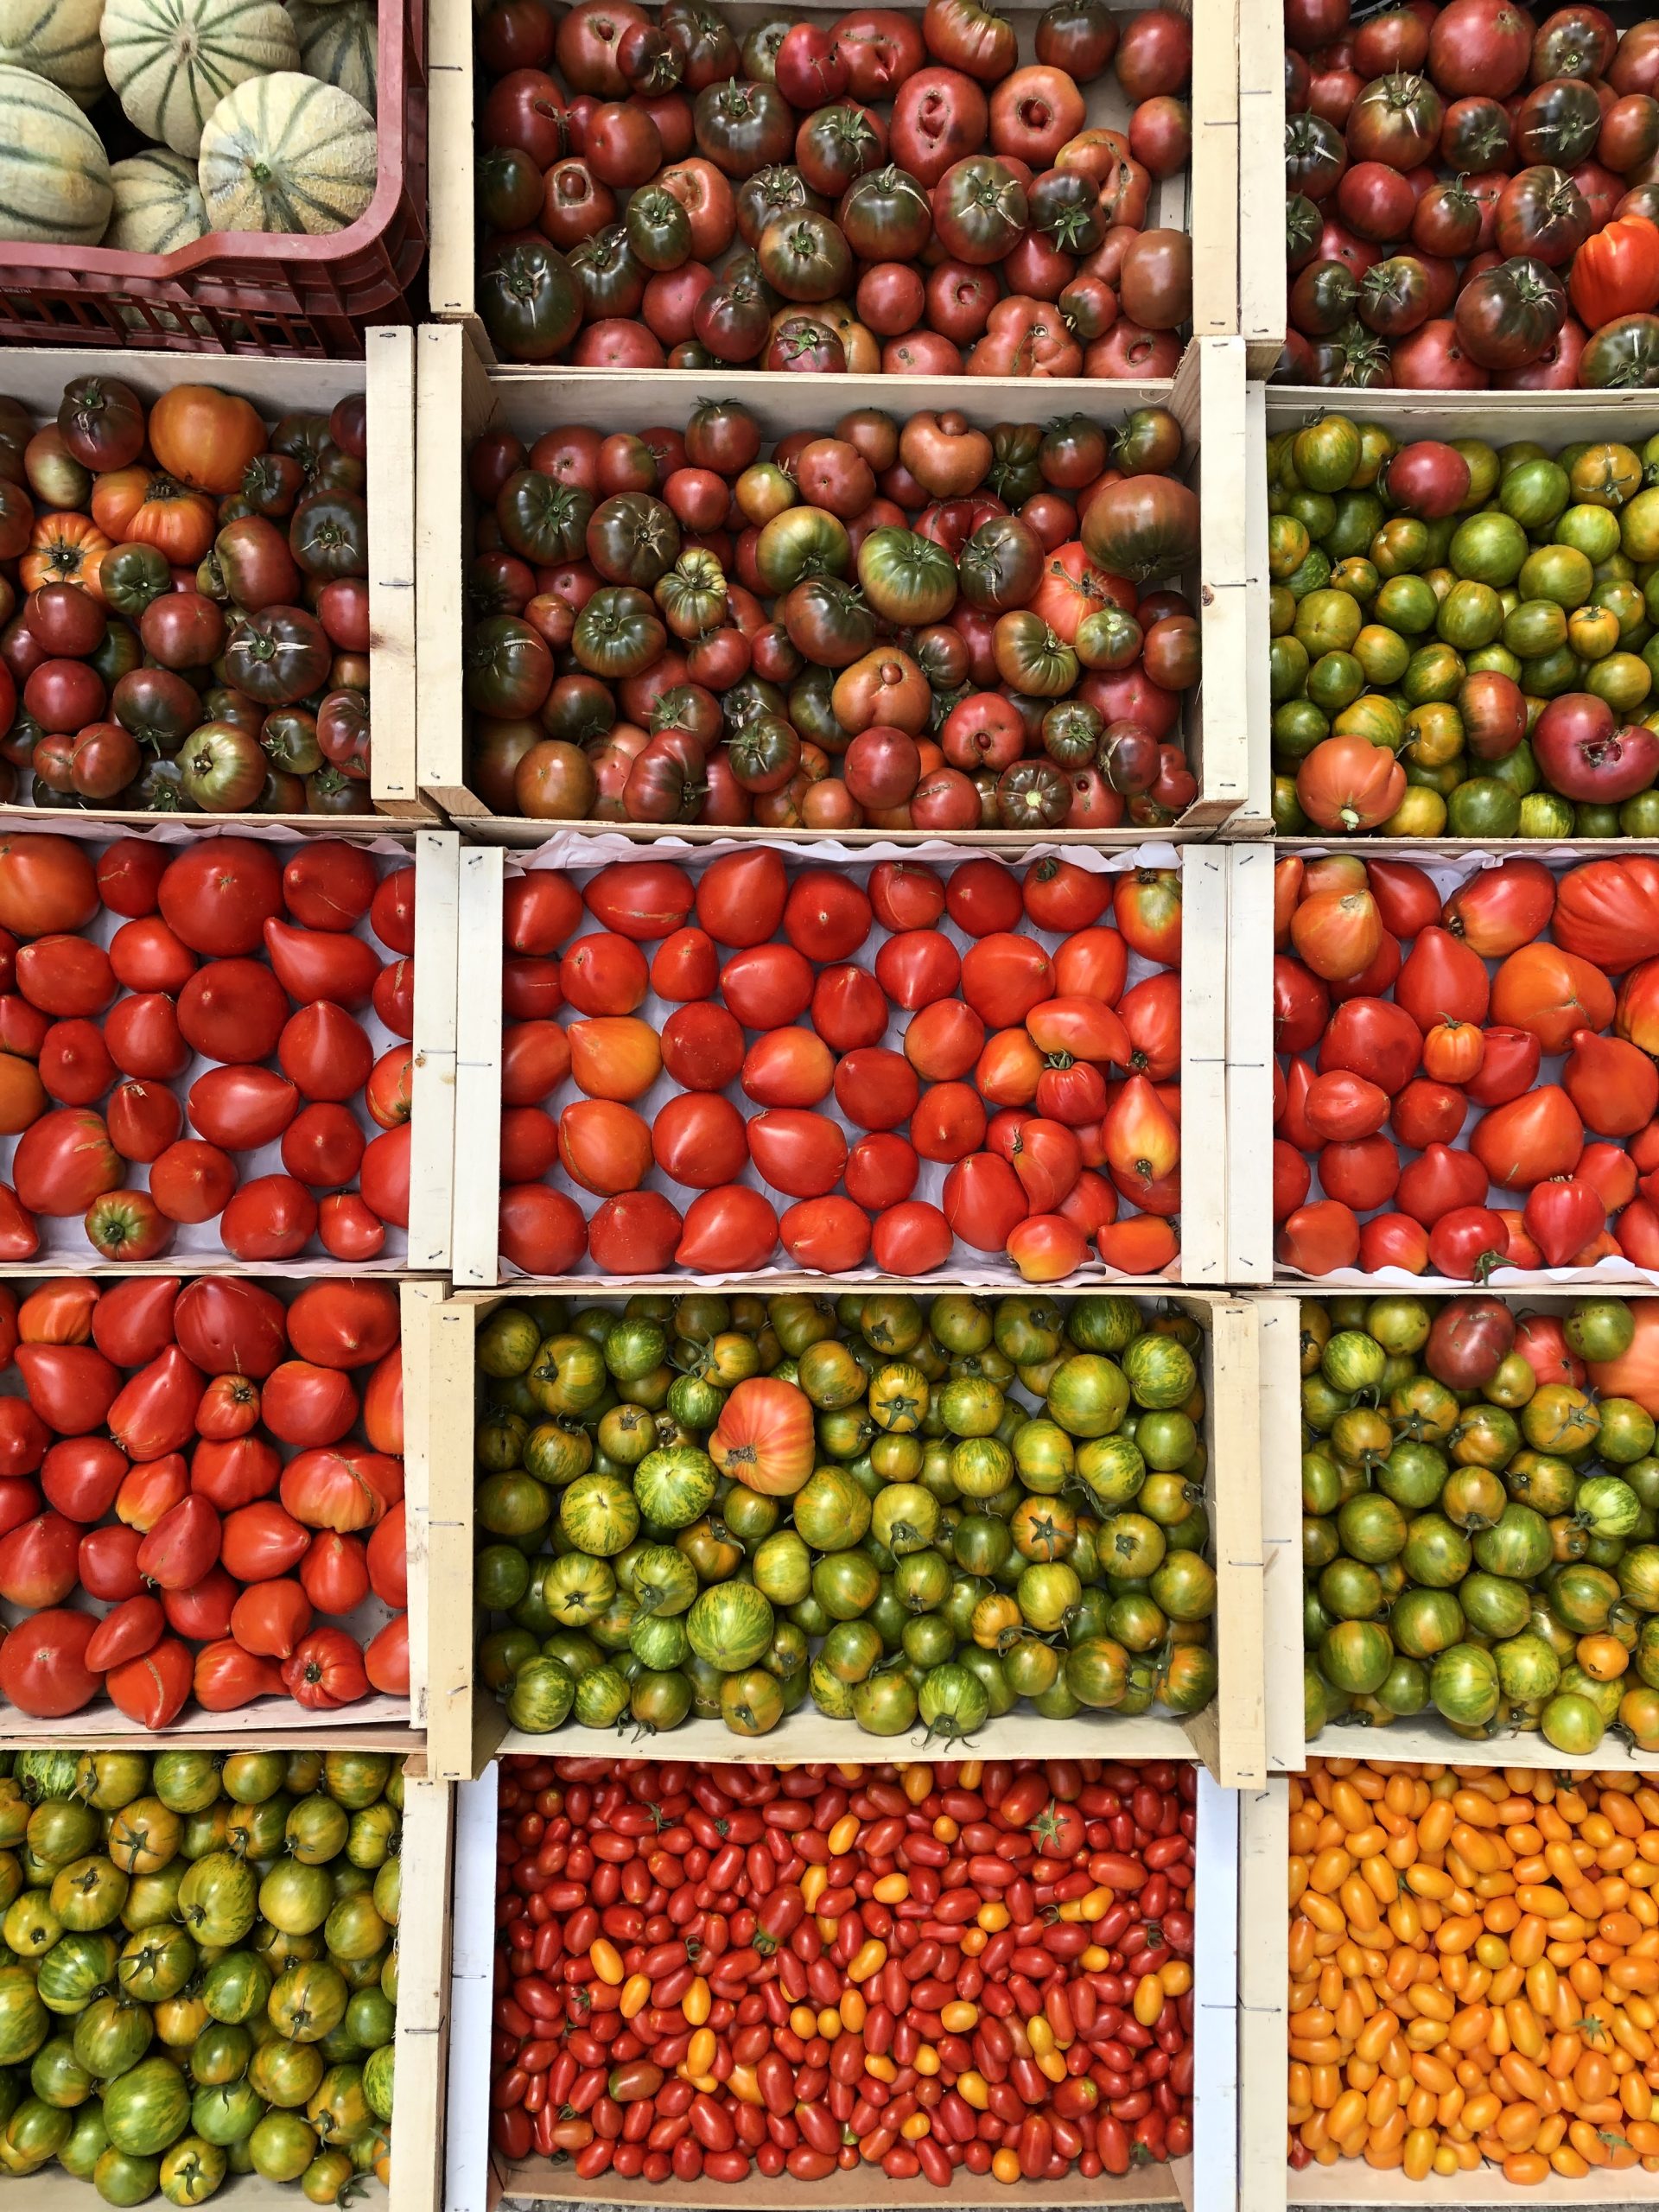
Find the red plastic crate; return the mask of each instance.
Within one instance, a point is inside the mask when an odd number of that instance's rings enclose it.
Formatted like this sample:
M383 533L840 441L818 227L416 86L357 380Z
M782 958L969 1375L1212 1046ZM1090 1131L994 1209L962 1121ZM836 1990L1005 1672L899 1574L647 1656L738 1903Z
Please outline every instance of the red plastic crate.
M374 197L359 221L332 235L212 233L169 255L141 255L109 249L10 241L0 243L0 346L60 344L298 357L361 356L368 326L418 321L427 238L427 88L425 0L387 1L379 12L377 107L378 177Z

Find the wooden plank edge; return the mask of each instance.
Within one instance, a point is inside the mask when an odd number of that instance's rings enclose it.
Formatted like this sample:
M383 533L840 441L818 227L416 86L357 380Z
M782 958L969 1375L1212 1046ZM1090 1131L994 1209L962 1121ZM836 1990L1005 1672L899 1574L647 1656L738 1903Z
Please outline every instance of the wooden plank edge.
M1287 1864L1288 1851L1288 1785L1277 1779L1262 1791L1244 1793L1239 1805L1237 2005L1239 2107L1239 2212L1285 2212L1287 2196L1285 2087L1287 1948ZM1326 2201L1340 2201L1339 2188Z
M455 1073L458 976L460 840L453 830L427 830L416 839L417 888L411 1124L413 1132L408 1251L410 1271L441 1273L450 1266L455 1145Z
M501 1012L503 849L469 846L461 855L460 874L461 941L467 946L467 986L457 1006L452 1272L455 1285L485 1288L500 1281L499 1248L502 1022Z
M1259 1341L1255 1316L1247 1304L1218 1306L1211 1345L1213 1452L1216 1459L1212 1535L1217 1582L1216 1629L1220 1736L1218 1781L1230 1789L1263 1786L1268 1777L1265 1705L1262 1471L1259 1450L1261 1385Z
M408 327L383 327L366 333L365 394L367 412L371 653L372 658L370 791L376 803L419 807L416 750L416 675L414 442L415 415L415 335Z
M1228 1026L1225 1116L1228 1169L1226 1205L1227 1280L1235 1284L1271 1284L1274 1278L1274 1229L1271 1203L1274 1070L1270 980L1272 958L1274 848L1265 843L1235 843L1224 848L1229 861L1227 939Z
M442 793L465 786L465 704L463 690L462 386L467 340L463 331L452 326L423 325L416 334L416 487L415 543L420 588L416 599L418 691L415 712L418 788L442 804Z

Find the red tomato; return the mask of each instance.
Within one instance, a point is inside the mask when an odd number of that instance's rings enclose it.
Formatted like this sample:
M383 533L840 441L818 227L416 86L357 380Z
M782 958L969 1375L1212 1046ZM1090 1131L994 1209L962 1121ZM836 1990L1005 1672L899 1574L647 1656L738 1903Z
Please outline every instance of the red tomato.
M182 1709L192 1691L194 1658L186 1643L175 1637L168 1637L156 1643L150 1650L111 1669L104 1678L104 1687L114 1706L143 1729L153 1732L168 1727Z
M816 1106L828 1095L838 1072L830 1052L822 1038L805 1029L792 1027L762 1035L750 1046L742 1062L740 1078L744 1093L760 1105L802 1108Z
M286 910L293 920L307 929L349 933L369 911L379 885L379 870L373 855L340 839L321 838L307 842L283 867L282 892Z
M1009 1233L1031 1211L1019 1180L1008 1162L993 1153L979 1153L953 1166L945 1179L942 1199L943 1213L954 1235L977 1250L1000 1252L1005 1249Z
M308 1100L343 1103L354 1098L370 1078L375 1065L374 1046L359 1022L342 1007L323 1000L303 1006L286 1017L278 1033L275 1052L284 1076Z
M179 1345L195 1366L207 1375L243 1375L262 1382L287 1354L286 1313L280 1299L262 1286L231 1276L202 1276L189 1281L178 1296L174 1315Z
M887 1032L891 1013L886 994L874 975L850 964L836 964L820 970L812 992L810 1016L812 1026L832 1050L842 1052L880 1043Z
M127 1280L102 1291L92 1313L92 1339L105 1356L120 1366L140 1365L156 1357L175 1342L175 1317L181 1285L178 1276Z
M304 1446L318 1446L335 1442L348 1433L359 1414L357 1393L343 1372L300 1359L283 1363L267 1380L261 1398L261 1414L266 1427L283 1442Z
M526 1019L537 1019L557 1014L566 1001L556 963L539 958L510 957L504 959L502 978L502 1003L505 1014Z
M48 1112L22 1134L12 1158L12 1179L19 1203L31 1212L61 1217L84 1214L96 1198L122 1185L121 1162L110 1141L102 1116L90 1110L64 1108Z
M62 1603L77 1587L80 1524L60 1513L48 1510L19 1524L0 1539L0 1598L32 1611Z
M91 1106L106 1092L116 1080L117 1065L107 1046L104 1031L87 1019L54 1020L41 1040L38 1065L40 1082L49 1096L64 1106Z
M505 1188L501 1193L498 1232L501 1257L529 1274L559 1277L570 1274L588 1249L588 1225L579 1208L568 1195L537 1183Z
M383 877L375 891L369 910L371 926L377 938L393 953L406 956L415 950L416 872L413 865L406 865Z
M982 937L963 957L961 982L963 995L989 1027L999 1029L1017 1027L1034 1007L1053 995L1053 969L1048 956L1036 940L999 931Z
M695 903L691 880L683 869L666 861L630 861L602 868L590 879L582 895L588 910L605 928L646 943L664 939L686 922Z
M656 1165L675 1182L687 1188L707 1190L736 1180L748 1162L749 1148L744 1118L728 1099L710 1092L684 1092L666 1102L654 1117L650 1139Z
M400 1609L407 1605L407 1551L405 1501L398 1500L372 1533L367 1541L366 1560L372 1586L376 1595L391 1608Z
M365 1544L359 1538L325 1529L314 1536L298 1573L303 1592L318 1611L336 1617L348 1615L368 1597L371 1586Z
M365 1673L371 1686L385 1695L407 1698L410 1693L409 1628L407 1612L400 1612L381 1628L363 1651Z
M791 944L766 944L737 951L719 972L719 988L728 1007L745 1029L770 1030L792 1025L805 1013L814 995L814 973L811 963Z
M973 1086L959 1081L933 1084L920 1098L911 1117L911 1141L921 1158L936 1161L957 1162L980 1148L985 1140L987 1122L983 1103Z
M774 1210L761 1193L741 1185L729 1185L698 1195L686 1212L681 1242L675 1254L675 1265L700 1273L730 1274L753 1273L768 1263L778 1243L778 1221Z
M309 1709L327 1710L354 1703L367 1694L369 1687L360 1649L349 1635L338 1629L313 1630L302 1641L282 1668L282 1679L296 1702Z
M147 838L121 837L107 847L96 863L96 886L104 905L118 913L136 918L155 912L160 884L168 867L170 848L156 844Z
M678 1007L664 1025L660 1042L664 1066L671 1077L687 1090L714 1092L725 1090L743 1068L745 1049L742 1028L732 1014L723 1007L697 1004Z
M1049 858L1033 864L1026 871L1021 891L1025 914L1037 929L1065 936L1091 928L1111 902L1111 877L1101 872L1088 870L1065 860Z
M244 955L260 949L264 923L283 912L282 874L270 846L235 836L220 836L176 850L161 878L158 891L159 909L177 936L194 951L219 958Z
M1019 879L1001 862L983 857L963 863L952 869L945 887L945 907L952 922L967 935L977 938L1014 930L1024 914L1024 905Z
M848 1120L861 1129L893 1129L909 1119L921 1093L917 1072L902 1053L875 1046L849 1052L835 1065L834 1085L836 1102Z
M180 1140L167 1147L149 1166L150 1194L162 1213L170 1221L195 1224L223 1214L236 1188L235 1166L218 1147L192 1140Z
M503 1185L539 1180L557 1160L557 1130L552 1117L536 1106L506 1107L499 1119L499 1173Z
M243 1185L229 1200L220 1218L221 1242L232 1257L245 1261L292 1258L301 1254L315 1232L317 1222L317 1202L306 1188L287 1174L268 1174Z
M226 1570L240 1583L265 1581L287 1573L303 1555L310 1542L310 1533L274 1499L256 1501L227 1514L223 1525L221 1558Z
M645 1275L668 1273L683 1232L682 1216L661 1192L638 1190L608 1198L597 1208L588 1227L588 1246L595 1263L604 1273L620 1275Z
M109 1057L124 1074L168 1081L182 1073L189 1063L189 1050L181 1031L174 1001L163 993L144 992L125 998L111 1010L103 1027Z
M863 1264L871 1246L871 1224L861 1208L845 1197L817 1196L788 1208L781 1218L779 1235L785 1250L798 1267L807 1271L831 1274L849 1273Z
M677 930L662 941L650 963L649 977L651 989L657 996L679 1004L709 999L718 985L719 956L713 939L702 928L689 926Z
M324 1249L333 1257L358 1265L378 1256L385 1245L385 1226L359 1193L334 1193L324 1197L319 1204L317 1236Z
M876 954L875 978L893 1004L912 1012L955 996L962 972L962 958L949 939L935 931L912 931L887 938Z
M945 911L946 893L944 883L931 866L906 861L881 861L871 871L868 888L875 918L886 929L894 931L933 928Z
M764 1112L752 1118L747 1126L747 1151L770 1187L798 1199L823 1198L840 1182L848 1158L847 1141L840 1126L825 1116L799 1109L782 1109Z
M82 1709L99 1691L101 1679L86 1665L86 1652L98 1625L95 1617L79 1611L54 1607L34 1614L12 1629L0 1645L0 1695L24 1713L39 1718L60 1718Z
M191 976L178 997L177 1015L181 1033L192 1050L219 1064L245 1065L270 1058L276 1052L291 1009L283 985L269 967L252 960L240 957L212 960Z
M106 1415L107 1428L117 1446L132 1461L149 1461L180 1449L195 1435L196 1414L205 1388L203 1377L174 1344L126 1381Z
M717 858L704 872L696 885L696 912L698 923L720 945L746 947L764 944L774 935L783 919L789 888L785 864L779 853L767 848L755 848Z
M118 982L130 991L177 993L198 967L197 957L157 915L127 921L115 934L109 949L110 962Z
M198 1135L209 1143L227 1151L254 1151L276 1141L298 1111L301 1094L292 1080L269 1069L245 1065L210 1069L192 1084L187 1101L188 1117Z
M344 1105L315 1103L306 1106L289 1125L282 1140L281 1158L285 1171L312 1190L336 1189L354 1181L366 1150L365 1136L353 1116Z
M1057 995L1094 997L1117 1007L1127 979L1128 947L1116 928L1103 926L1085 929L1067 937L1053 955L1054 988Z
M790 889L781 923L791 943L810 959L820 963L844 961L868 938L874 917L870 901L865 892L846 874L823 868L803 870Z
M546 957L557 951L581 924L583 911L581 893L573 880L552 870L531 870L507 879L503 894L504 943L511 952ZM388 944L391 950L405 952L413 951L412 934L408 945Z
M206 1497L193 1492L168 1510L146 1534L138 1554L138 1568L147 1580L164 1590L186 1590L200 1580L220 1557L222 1527L219 1513Z
M892 1206L878 1217L872 1233L872 1254L876 1266L883 1274L915 1277L941 1266L949 1258L952 1247L952 1227L937 1206L912 1198Z
M414 961L402 958L383 967L374 984L372 999L374 1012L384 1027L394 1036L412 1040L414 1031Z
M234 1710L264 1695L281 1695L287 1686L276 1665L246 1652L232 1639L226 1638L207 1646L196 1655L191 1687L195 1701L204 1711L217 1712Z
M100 1430L122 1385L118 1370L102 1353L83 1344L22 1344L15 1354L31 1408L46 1425L59 1434L77 1435Z
M93 1016L104 1013L116 997L118 984L108 954L94 942L75 936L46 935L22 946L16 957L16 988L31 1003L48 1014L61 1018Z
M917 1153L906 1139L890 1132L875 1132L860 1138L850 1148L843 1177L846 1190L856 1202L878 1215L911 1198L920 1166Z
M86 1665L99 1674L147 1653L160 1642L167 1628L167 1617L161 1600L147 1594L141 1594L121 1602L99 1622L86 1652Z
M313 1605L300 1584L283 1576L245 1588L237 1599L231 1616L230 1632L238 1644L251 1655L280 1660L289 1657L310 1628L313 1618Z
M1306 1274L1319 1276L1354 1267L1359 1255L1359 1226L1351 1209L1333 1200L1322 1199L1299 1208L1285 1220L1275 1243L1275 1254L1284 1265Z

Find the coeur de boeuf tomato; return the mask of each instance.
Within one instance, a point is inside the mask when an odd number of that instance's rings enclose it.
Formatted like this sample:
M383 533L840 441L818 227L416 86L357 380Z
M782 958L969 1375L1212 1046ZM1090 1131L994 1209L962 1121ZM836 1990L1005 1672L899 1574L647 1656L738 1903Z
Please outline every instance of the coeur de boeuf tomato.
M887 2179L948 2188L985 2175L1001 2185L1090 2179L1188 2154L1192 2140L1195 1803L1191 1767L1019 1761L866 1767L854 1783L831 1767L702 1774L683 1763L516 1758L503 1762L498 1847L510 1878L499 1932L492 2091L493 2148L506 2160L567 2154L584 2181L613 2173L658 2188L760 2177L811 2184L878 2162ZM557 1972L557 1958L582 1953L645 1999L625 2039L603 2040ZM1057 2079L986 2026L1003 2018L984 1998L999 1976L1027 2018L1053 2019L1089 2061ZM939 1916L934 1937L863 1889L874 1867L890 1859L918 1904L942 1902L948 1877L936 1826L948 1821L962 1837L947 1887L963 1901ZM702 1969L715 2009L691 2034L690 2060L709 2058L716 2087L704 2091L677 2072L671 2036L658 2033ZM815 1838L825 1840L849 1876L842 1934L827 1945L815 1932ZM944 2018L937 2104L917 2096L906 2050L924 2034L930 1996ZM831 2009L859 1992L860 2027L842 2032L848 2059L795 2031L802 2005ZM1035 1888L1106 1888L1115 1899L1096 1922L1044 1917ZM851 2057L892 2037L895 2095L876 2106L857 2092ZM980 2108L973 2037L1008 2076ZM747 2101L727 2085L722 2049L753 2075L759 2101ZM709 1961L701 1935L718 1915L731 1946ZM911 2099L931 2124L906 2133ZM978 1928L990 1893L995 1929Z
M1281 1264L1301 1274L1382 1269L1484 1281L1494 1269L1587 1268L1607 1258L1648 1268L1659 1251L1649 1230L1659 1038L1659 870L1641 856L1567 865L1517 857L1445 880L1412 864L1342 855L1280 861L1275 884L1275 1145L1273 1204ZM1378 946L1393 948L1391 964L1380 968Z
M664 861L619 861L575 880L531 868L510 882L504 906L506 1027L499 1249L524 1274L564 1276L582 1268L653 1275L683 1269L728 1277L789 1262L810 1273L930 1273L962 1245L1009 1260L1027 1281L1058 1281L1096 1256L1122 1274L1160 1274L1179 1250L1181 898L1179 871L1138 868L1109 874L1058 859L1020 869L986 858L940 873L918 863L887 862L855 873L791 865L778 850L757 846L691 870ZM1026 1127L1043 1169L1022 1179L1012 1165Z
M303 1704L339 1707L376 1690L407 1696L407 1569L398 1295L393 1285L340 1276L308 1281L289 1300L244 1277L51 1282L22 1296L0 1285L0 1384L13 1377L20 1392L0 1396L0 1599L16 1612L0 1646L0 1698L34 1717L61 1718L105 1694L124 1713L153 1728L168 1726L189 1701L218 1712L286 1691ZM267 1662L305 1655L290 1683Z
M411 924L415 873L332 836L292 847L226 835L161 848L125 838L104 846L30 830L0 841L0 1134L11 1141L8 1183L0 1187L0 1247L16 1260L48 1250L139 1262L164 1255L181 1230L216 1220L222 1249L239 1261L296 1257L315 1243L334 1258L359 1264L381 1254L388 1229L406 1227L415 1054L398 1040L412 1031ZM252 1155L278 1145L283 1173L249 1177ZM51 1225L80 1217L85 1244ZM100 910L120 920L105 931Z

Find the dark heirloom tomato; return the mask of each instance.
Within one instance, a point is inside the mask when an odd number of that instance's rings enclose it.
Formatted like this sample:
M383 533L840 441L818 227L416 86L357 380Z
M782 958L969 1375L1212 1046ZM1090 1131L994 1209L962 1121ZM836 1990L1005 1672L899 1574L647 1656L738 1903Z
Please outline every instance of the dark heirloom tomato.
M887 155L887 130L874 114L853 102L838 102L819 109L802 123L794 140L795 160L810 188L832 197L840 196L861 173L874 170Z
M485 714L512 719L533 713L546 697L552 683L553 664L550 652L537 630L520 618L501 614L475 624L466 645L465 682L467 702Z
M972 156L952 165L934 191L934 221L939 241L946 252L971 265L985 265L1002 258L1025 229L1029 212L1027 194L1015 172L1005 162L991 156Z
M315 617L298 607L276 606L242 614L232 626L224 651L224 666L230 683L267 708L288 703L321 688L327 678L333 657L327 634Z
M698 93L694 111L695 138L701 152L728 177L747 178L769 165L786 161L794 138L794 119L788 102L774 85L739 83L734 76L723 83L711 80Z
M1523 368L1539 358L1561 328L1567 312L1567 293L1554 269L1536 258L1510 258L1469 281L1459 294L1454 313L1458 340L1467 356L1484 368L1507 370Z
M1498 199L1496 225L1496 245L1503 255L1527 257L1554 269L1564 268L1589 235L1594 220L1585 198L1573 177L1562 169L1547 165L1536 165L1522 169L1504 187Z
M532 239L487 254L478 280L478 308L493 340L508 359L531 361L552 360L575 334L582 319L582 307L571 265L551 243Z

